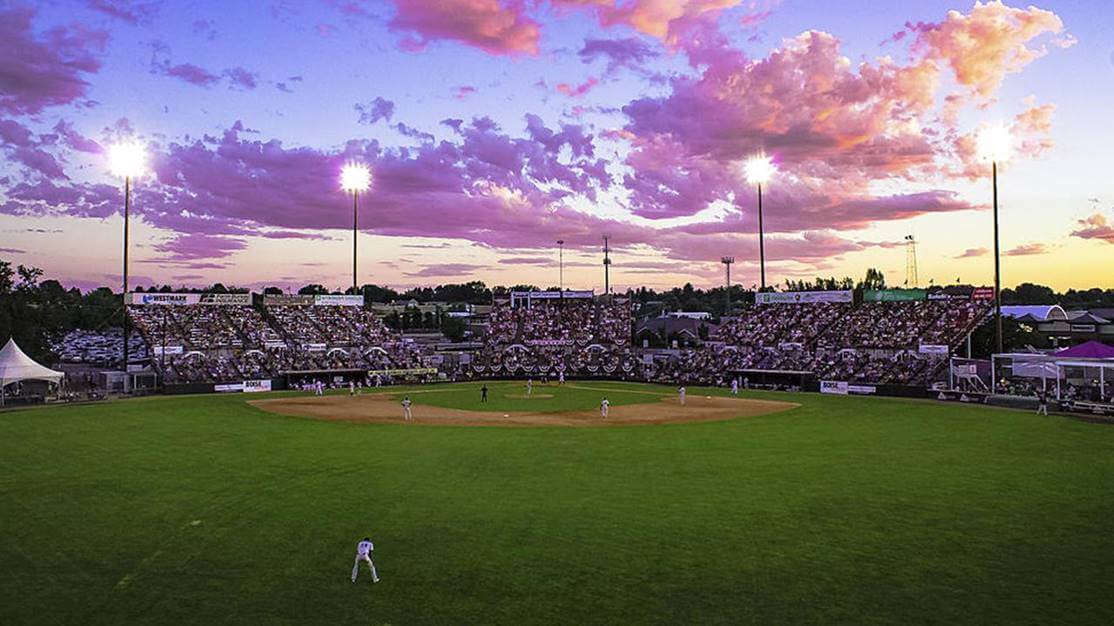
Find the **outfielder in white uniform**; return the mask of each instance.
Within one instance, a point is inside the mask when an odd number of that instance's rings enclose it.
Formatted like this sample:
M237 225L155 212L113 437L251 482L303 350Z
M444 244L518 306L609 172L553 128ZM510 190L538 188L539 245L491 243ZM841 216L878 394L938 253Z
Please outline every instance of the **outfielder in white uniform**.
M733 378L731 382L731 393L733 396L737 396L739 391L739 382L737 378Z
M403 408L404 416L404 421L412 421L412 417L411 408L412 402L407 395L401 403Z
M532 386L533 388L532 378L528 378L526 385L527 393L528 397L532 396Z
M352 583L355 583L358 575L361 562L366 562L371 570L372 580L373 584L379 582L379 578L374 564L370 555L374 549L374 545L367 536L357 544L357 553L354 566L352 570L351 579Z
M686 388L683 386L678 389L680 404L685 405L686 393Z
M601 418L608 418L609 404L610 404L607 398L605 396L602 401L600 406L601 410Z

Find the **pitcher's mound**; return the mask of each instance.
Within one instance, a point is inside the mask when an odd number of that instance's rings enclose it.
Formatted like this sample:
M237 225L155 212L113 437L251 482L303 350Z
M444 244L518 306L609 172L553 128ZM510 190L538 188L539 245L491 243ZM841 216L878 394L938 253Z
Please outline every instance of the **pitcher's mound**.
M594 426L678 423L723 420L769 414L789 410L800 405L787 402L717 397L690 397L683 407L674 396L666 396L655 402L610 407L608 418L602 418L598 410L552 412L490 412L462 410L414 403L412 407L413 423L432 425L485 426ZM404 423L399 402L393 394L380 393L360 396L305 396L258 400L249 403L263 410L278 414L328 420L373 423Z

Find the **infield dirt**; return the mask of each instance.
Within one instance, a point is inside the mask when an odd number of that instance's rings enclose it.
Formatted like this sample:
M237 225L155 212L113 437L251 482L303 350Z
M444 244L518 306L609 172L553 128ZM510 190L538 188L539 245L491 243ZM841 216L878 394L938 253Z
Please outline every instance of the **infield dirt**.
M491 412L464 410L420 404L420 391L407 391L412 400L413 423L429 425L478 426L571 426L576 427L681 423L723 420L764 415L788 410L800 406L794 403L774 401L716 397L689 397L683 407L675 396L660 397L647 403L612 406L606 419L601 417L599 410L587 410L552 412ZM396 395L383 393L354 396L306 396L250 401L253 406L276 414L334 421L374 423L403 423L401 402Z

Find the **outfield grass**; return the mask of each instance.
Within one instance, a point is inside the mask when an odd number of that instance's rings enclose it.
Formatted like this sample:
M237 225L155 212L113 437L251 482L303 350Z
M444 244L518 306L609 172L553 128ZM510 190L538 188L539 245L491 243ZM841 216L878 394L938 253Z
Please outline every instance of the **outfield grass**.
M240 396L177 397L8 412L0 420L0 623L507 623L764 623L1109 623L1114 622L1114 427L955 404L863 398L769 394L803 404L790 412L725 422L584 429L361 425L282 417L255 410ZM348 583L355 542L370 532L383 582ZM421 402L449 402L467 408L475 395L474 384L454 393L422 394ZM598 392L570 389L560 402L598 402ZM668 392L672 389L608 383L602 387Z

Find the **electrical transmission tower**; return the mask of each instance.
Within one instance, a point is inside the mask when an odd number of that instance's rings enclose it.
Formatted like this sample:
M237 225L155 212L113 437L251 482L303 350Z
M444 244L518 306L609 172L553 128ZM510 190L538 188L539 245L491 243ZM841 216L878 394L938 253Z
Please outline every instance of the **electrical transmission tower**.
M905 235L907 257L906 280L906 287L915 288L919 287L917 267L916 245L916 241L913 235Z

